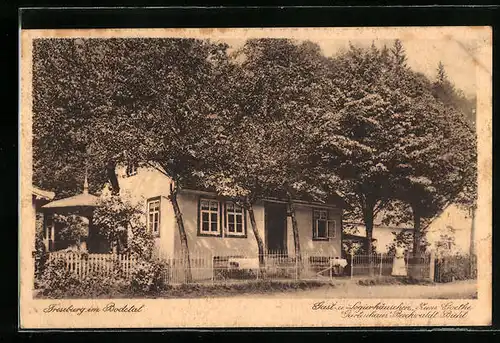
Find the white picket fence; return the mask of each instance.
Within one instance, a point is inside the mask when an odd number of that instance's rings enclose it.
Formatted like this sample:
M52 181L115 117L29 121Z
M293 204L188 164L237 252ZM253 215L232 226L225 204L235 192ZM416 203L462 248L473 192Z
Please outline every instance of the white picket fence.
M71 252L54 252L49 254L48 262L62 261L67 271L74 273L82 278L89 274L94 274L109 275L115 271L121 273L124 277L129 277L135 261L134 257L124 254L91 254Z
M294 280L329 279L342 276L348 277L367 276L390 276L392 271L393 257L385 254L361 255L349 256L345 261L338 256L330 256L323 254L303 254L301 260L289 255L278 252L270 252L263 255L265 269L259 269L259 256L231 255L225 256L196 252L190 254L189 260L192 282L202 283L207 282L230 282L238 280L256 280L264 278L271 280L277 280L290 279ZM49 261L62 260L67 271L74 273L82 278L91 273L106 275L117 272L126 277L130 276L136 261L132 256L124 254L87 254L72 252L54 252L49 254ZM163 256L159 259L165 266L163 276L165 284L174 284L185 283L187 279L186 271L188 263L186 258ZM409 256L405 259L407 267L417 270L422 278L430 278L432 262L428 254L416 259Z

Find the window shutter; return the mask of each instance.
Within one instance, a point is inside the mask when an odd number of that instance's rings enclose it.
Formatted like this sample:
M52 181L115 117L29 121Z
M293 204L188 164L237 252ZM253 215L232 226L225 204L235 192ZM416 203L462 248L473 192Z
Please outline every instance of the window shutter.
M336 221L334 220L329 220L328 223L328 238L335 238L336 236Z

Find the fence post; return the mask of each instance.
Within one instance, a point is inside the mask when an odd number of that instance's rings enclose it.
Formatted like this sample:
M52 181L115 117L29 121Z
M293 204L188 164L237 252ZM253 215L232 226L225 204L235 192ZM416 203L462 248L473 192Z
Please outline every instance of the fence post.
M350 274L351 279L353 278L354 264L354 252L355 251L351 250L351 275Z
M383 260L383 253L381 253L380 256L380 262L379 275L381 278L382 274Z
M211 263L210 261L211 269L211 281L213 285L214 282L214 276L215 272L214 265L214 258L213 254L209 255L211 256Z
M258 262L257 260L258 266L256 274L256 280L259 280L260 269L261 267L260 263L261 257L260 253L257 254L258 258Z
M295 254L295 280L298 280L298 261L297 254Z
M429 277L431 281L434 281L435 277L435 254L433 250L431 250L430 253L429 261L430 265L429 272Z
M330 268L329 267L330 274L329 272L330 276L330 281L332 281L333 277L333 265L332 260L333 259L329 258L329 266Z

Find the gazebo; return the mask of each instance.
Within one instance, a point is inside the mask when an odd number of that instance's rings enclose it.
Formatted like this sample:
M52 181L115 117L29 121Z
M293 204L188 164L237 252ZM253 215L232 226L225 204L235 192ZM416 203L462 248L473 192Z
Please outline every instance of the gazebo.
M84 182L83 193L73 196L53 201L48 203L41 208L45 214L46 238L47 242L46 244L49 251L53 251L62 250L70 247L68 242L62 241L58 238L58 232L61 228L56 226L54 222L51 218L53 214L68 215L75 215L80 216L87 225L87 237L80 242L79 250L91 252L99 248L99 241L96 236L96 233L92 225L92 218L94 209L99 205L99 198L93 195L88 193L88 182L86 174Z

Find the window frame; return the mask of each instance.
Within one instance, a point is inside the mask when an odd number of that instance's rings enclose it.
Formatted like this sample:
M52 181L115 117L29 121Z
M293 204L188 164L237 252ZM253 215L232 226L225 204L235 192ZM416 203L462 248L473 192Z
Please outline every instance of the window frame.
M312 241L327 241L334 240L338 238L337 233L338 230L337 225L337 219L328 219L334 217L336 213L333 209L327 208L312 208ZM323 219L315 217L316 212L326 212L326 217L323 221L325 222L326 228L326 236L318 237L318 221ZM333 235L330 235L330 223L333 223L334 226Z
M222 202L216 198L206 197L199 197L198 202L198 210L197 231L197 235L207 237L222 237L222 220L223 216L222 209ZM211 229L211 214L217 213L217 232L210 231L206 231L202 230L203 226L202 221L204 211L207 212L209 216L209 225ZM210 210L210 202L217 202L218 207L217 211ZM208 201L209 205L209 210L202 210L201 203L202 205L202 201Z
M154 236L155 237L160 237L161 225L161 197L155 197L147 199L146 204L146 214L147 212L146 224L148 232ZM153 226L151 229L150 224L151 224L150 219L150 204L154 203L158 201L158 208L157 212L153 212ZM156 233L154 230L154 214L158 212L158 229Z
M245 208L239 205L232 201L224 201L224 237L233 238L247 238L247 222L246 218L247 216ZM229 216L228 205L230 204L241 208L242 226L242 232L240 233L236 232L236 225L235 228L235 232L229 232ZM233 217L234 215L236 219L237 212L233 212Z
M126 167L125 173L126 177L131 177L137 175L138 171L138 163L135 161L128 161ZM130 172L128 171L131 170Z

